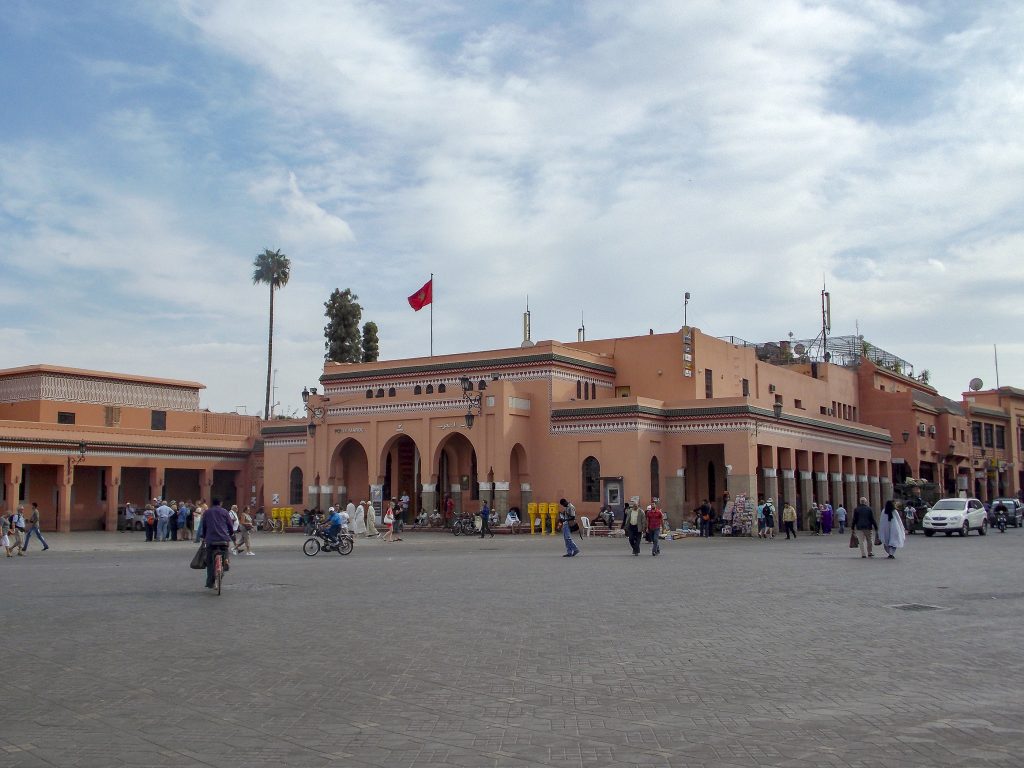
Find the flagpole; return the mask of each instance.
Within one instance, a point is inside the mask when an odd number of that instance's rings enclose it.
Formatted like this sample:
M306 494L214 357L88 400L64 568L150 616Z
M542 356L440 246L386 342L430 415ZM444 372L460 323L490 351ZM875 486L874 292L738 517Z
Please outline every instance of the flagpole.
M433 357L433 309L434 303L433 292L433 280L434 276L431 272L430 278L431 292L430 315L430 356Z

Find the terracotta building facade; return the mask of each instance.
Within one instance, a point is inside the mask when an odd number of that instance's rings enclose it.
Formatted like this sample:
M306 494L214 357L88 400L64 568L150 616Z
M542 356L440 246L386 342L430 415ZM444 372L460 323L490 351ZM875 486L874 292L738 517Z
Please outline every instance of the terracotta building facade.
M690 326L673 333L570 343L548 341L502 350L359 364L326 363L318 389L307 397L308 418L263 427L265 503L298 508L411 496L411 517L421 509L440 509L449 495L458 511L474 511L486 500L503 512L512 505L524 510L531 501L551 503L564 496L574 501L582 514L592 516L604 505L620 511L629 498L660 499L673 525L690 518L703 499L719 502L724 494L764 495L805 508L814 500L852 505L863 495L877 507L892 495L890 431L858 420L859 384L857 371L827 363L778 365L759 359L755 346L721 340Z
M227 502L246 504L253 502L260 478L253 471L253 448L261 424L255 417L211 413L198 407L202 383L134 376L43 365L0 370L0 507L10 512L19 504L39 503L44 530L117 530L118 507L128 500L140 507L154 498L199 500L219 496Z

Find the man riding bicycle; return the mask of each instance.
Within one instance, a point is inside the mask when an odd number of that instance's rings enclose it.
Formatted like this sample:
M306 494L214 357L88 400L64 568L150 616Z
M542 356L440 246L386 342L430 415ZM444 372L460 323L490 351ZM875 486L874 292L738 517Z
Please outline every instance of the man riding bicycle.
M207 572L205 588L214 589L215 575L215 555L221 553L224 570L228 570L230 545L232 541L232 522L228 511L221 507L219 498L213 498L211 507L206 510L202 517L202 537L207 547Z

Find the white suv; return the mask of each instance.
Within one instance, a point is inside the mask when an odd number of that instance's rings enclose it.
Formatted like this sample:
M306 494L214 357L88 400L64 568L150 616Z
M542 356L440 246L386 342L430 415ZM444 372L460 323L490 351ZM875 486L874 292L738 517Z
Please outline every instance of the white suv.
M962 536L967 536L972 529L977 530L980 535L986 535L988 527L988 519L982 502L974 498L946 498L936 502L925 515L922 525L925 535L931 537L937 532L942 532L949 537L956 531Z

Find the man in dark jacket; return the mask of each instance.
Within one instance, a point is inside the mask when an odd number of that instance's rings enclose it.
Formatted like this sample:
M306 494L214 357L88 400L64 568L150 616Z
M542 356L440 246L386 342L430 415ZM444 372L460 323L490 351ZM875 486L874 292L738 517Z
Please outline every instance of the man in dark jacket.
M211 507L204 512L201 523L202 529L202 536L208 548L206 588L213 588L215 584L215 556L219 551L222 556L224 567L227 571L229 560L229 551L232 540L232 523L229 513L221 506L219 498L213 498Z
M869 506L866 498L860 497L858 506L854 509L851 524L851 528L857 537L862 558L873 557L872 547L873 543L873 531L877 530L877 525L873 512Z

